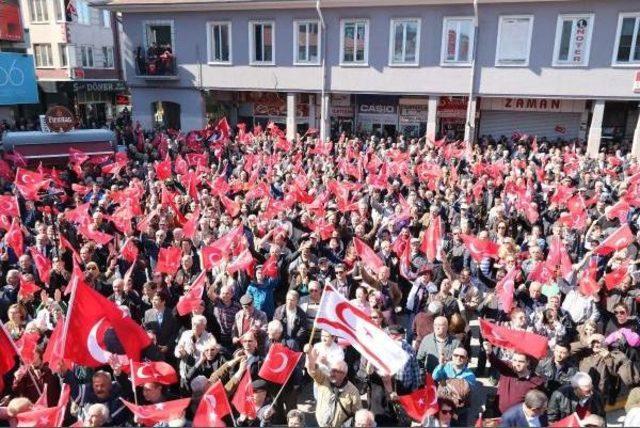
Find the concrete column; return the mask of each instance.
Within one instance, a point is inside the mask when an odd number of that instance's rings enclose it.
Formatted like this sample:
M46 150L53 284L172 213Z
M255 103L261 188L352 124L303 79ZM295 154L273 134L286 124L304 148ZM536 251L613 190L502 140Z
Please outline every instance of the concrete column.
M640 158L640 113L638 116L635 129L633 136L633 138L631 154L637 158Z
M434 141L436 140L437 124L437 108L439 100L439 97L435 96L430 96L428 102L428 114L426 128L426 136L427 140Z
M330 111L329 107L330 103L330 93L326 93L321 96L320 110L320 138L323 142L330 138Z
M588 122L589 112L590 111L585 108L583 111L581 115L580 124L580 129L578 135L578 139L585 141L587 138Z
M313 126L313 128L317 127L316 122L316 96L314 95L309 95L309 108L308 125L311 129Z
M295 138L297 129L296 122L296 110L297 98L296 93L287 93L287 105L286 132L286 136L288 140L292 140Z
M593 158L597 157L601 141L602 133L602 125L605 107L605 100L600 99L594 101L592 118L588 135L587 146L587 155Z
M468 100L467 115L467 120L465 126L465 132L464 139L468 144L472 144L475 142L475 138L476 130L475 132L476 124L475 126L476 118L477 99L478 98L474 97Z

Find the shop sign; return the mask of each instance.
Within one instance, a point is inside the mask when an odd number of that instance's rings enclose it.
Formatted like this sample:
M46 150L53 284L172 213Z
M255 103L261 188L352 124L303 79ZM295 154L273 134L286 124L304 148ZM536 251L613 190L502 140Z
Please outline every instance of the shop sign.
M400 104L400 124L410 124L423 123L427 122L428 114L428 105L406 105Z
M351 106L331 106L330 111L330 115L334 117L353 117L353 107Z
M349 94L332 94L331 97L331 104L332 106L336 106L347 107L351 105L351 95Z
M117 94L115 98L116 104L117 105L130 105L130 97L127 95L121 94Z
M633 90L634 93L640 93L640 71L636 71L635 73L635 77L634 81Z
M21 21L21 17L20 8L17 0L2 0L0 3L0 40L14 41L14 42L23 40L23 27Z
M45 115L45 120L48 127L51 131L56 132L67 132L73 129L75 123L75 119L73 115L66 107L60 106L55 106L48 109Z
M468 101L468 97L440 97L438 103L437 114L440 118L447 119L466 119Z
M254 103L254 116L268 116L287 117L287 111L286 104L272 104ZM296 111L296 117L308 117L309 113L309 108L308 104L298 104Z
M359 112L367 114L384 114L389 115L396 114L397 111L396 106L392 105L372 104L359 104Z
M110 92L125 91L126 89L125 83L121 81L90 81L86 82L73 82L73 92Z
M38 94L36 76L33 59L32 55L5 52L0 52L0 105L10 105L38 103Z
M580 113L584 111L585 104L584 100L570 100L543 98L483 98L481 106L482 110L517 111L542 112L567 112Z

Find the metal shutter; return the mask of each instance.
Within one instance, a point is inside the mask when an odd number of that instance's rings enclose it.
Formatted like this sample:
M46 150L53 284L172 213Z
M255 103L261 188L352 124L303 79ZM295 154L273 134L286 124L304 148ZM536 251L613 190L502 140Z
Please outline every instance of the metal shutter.
M495 138L499 138L502 135L509 137L516 131L522 133L550 139L555 139L559 137L565 139L573 139L578 137L580 125L581 113L533 112L489 111L482 111L480 119L480 136L485 135L491 135Z

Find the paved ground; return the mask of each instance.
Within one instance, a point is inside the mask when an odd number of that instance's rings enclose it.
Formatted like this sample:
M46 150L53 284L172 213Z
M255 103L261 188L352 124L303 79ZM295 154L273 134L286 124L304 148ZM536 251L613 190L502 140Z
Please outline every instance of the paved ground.
M489 378L479 378L480 385L472 391L471 402L469 412L469 419L468 423L472 426L486 401L487 394L495 393L496 388L490 382ZM318 426L315 417L315 407L313 404L313 394L311 385L306 385L300 393L298 409L306 413L306 420L307 426ZM480 349L478 338L478 321L471 321L471 329L474 330L471 344L472 350L472 358L469 365L473 368L477 367L477 356ZM624 409L621 409L607 412L607 427L622 427L624 419Z

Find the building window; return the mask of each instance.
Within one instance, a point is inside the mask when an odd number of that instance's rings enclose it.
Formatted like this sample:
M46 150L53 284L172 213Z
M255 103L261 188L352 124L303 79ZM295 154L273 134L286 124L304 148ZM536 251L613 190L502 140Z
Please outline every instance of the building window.
M418 65L419 56L420 34L420 19L392 19L390 33L390 57L389 61L390 65Z
M30 17L31 23L43 23L49 21L47 4L47 0L29 0Z
M61 67L67 67L68 65L67 45L63 44L59 44L58 47L59 48L60 62Z
M81 46L81 61L82 67L89 68L94 67L93 48L94 47L88 46Z
M589 61L590 43L593 25L593 14L579 14L577 15L559 15L556 31L556 39L554 51L554 59L553 64L557 66L587 66Z
M368 20L346 20L342 21L341 38L341 44L340 61L341 65L368 65L368 52L369 24Z
M474 41L474 18L470 17L446 17L443 22L442 48L441 51L441 64L446 65L467 65L471 63Z
M209 28L208 40L209 50L209 54L208 63L231 64L231 22L212 22L208 24Z
M103 68L114 68L114 64L113 49L112 47L102 47L103 63Z
M65 5L65 1L63 0L53 0L54 10L55 14L55 18L57 22L66 22L67 20Z
M81 24L90 25L91 23L91 9L88 4L85 0L76 0L77 22Z
M50 44L33 44L36 67L40 68L45 67L53 67L52 49Z
M309 21L294 21L294 64L319 64L320 29L319 22L315 20Z
M619 16L618 26L613 61L614 64L640 64L640 13L626 13Z
M144 23L145 45L147 49L154 47L158 49L167 49L173 51L174 41L173 21L149 21Z
M274 64L274 57L275 43L274 30L275 24L272 22L250 22L250 64Z
M111 15L109 11L105 10L103 10L102 13L102 25L106 28L110 28L111 26Z
M501 16L499 24L496 54L496 66L528 66L531 44L533 25L534 20L533 16L528 15L526 16Z

